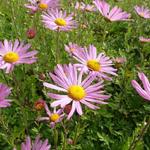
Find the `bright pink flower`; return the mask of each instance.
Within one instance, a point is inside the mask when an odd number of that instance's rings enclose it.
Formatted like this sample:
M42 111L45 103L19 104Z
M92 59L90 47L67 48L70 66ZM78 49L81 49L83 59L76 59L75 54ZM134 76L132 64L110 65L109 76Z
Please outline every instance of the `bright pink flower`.
M4 84L0 83L0 108L2 108L10 106L10 104L11 100L5 98L8 97L11 92L11 88L8 87Z
M78 9L83 11L92 12L97 10L95 6L93 5L86 4L82 2L78 3L80 2L76 2L75 9Z
M150 38L139 37L139 41L142 42L150 42Z
M150 84L148 79L145 75L144 73L138 73L139 78L142 82L143 86L143 88L136 82L138 81L133 80L131 81L132 85L138 93L139 95L145 99L150 101Z
M59 2L60 4L59 0L28 0L29 2L29 4L25 4L25 7L31 10L31 12L35 12L39 9L44 10L51 9L55 9L59 7Z
M75 28L77 28L77 24L75 20L73 20L73 14L67 15L67 13L65 12L60 11L56 9L57 10L53 10L46 12L44 12L43 16L42 14L43 22L47 28L51 29L49 30L63 31L67 31L71 30Z
M10 73L14 68L15 65L22 64L31 64L35 62L36 62L37 58L37 57L34 56L38 53L37 52L36 50L30 51L28 51L31 46L29 44L25 44L22 42L17 41L19 40L15 40L14 45L11 41L5 40L4 39L4 43L0 42L0 69L6 69L6 73Z
M104 100L108 99L111 96L107 95L103 95L104 91L101 90L102 87L103 89L103 81L97 82L99 83L92 84L92 82L95 78L95 76L88 75L84 80L83 77L83 71L82 69L79 73L76 68L75 65L70 64L68 65L61 66L63 65L57 65L57 67L55 69L53 74L51 73L50 72L50 76L57 85L52 84L45 82L43 83L45 87L56 90L62 92L60 93L64 92L66 94L58 94L48 93L48 95L51 99L52 98L57 100L51 103L52 108L53 107L57 107L59 105L63 108L67 105L71 103L72 105L72 107L70 112L68 115L68 119L70 119L76 110L79 115L82 115L83 113L82 109L81 104L83 104L87 106L92 109L98 109L99 107L95 105L91 104L93 103L102 104L107 104Z
M40 136L37 136L34 142L35 143L32 143L30 138L29 135L26 139L26 140L23 144L22 142L21 149L22 150L50 150L51 145L48 144L48 140L47 139L43 142L44 141L40 140Z
M79 52L79 53L83 51L83 48L77 44L69 42L69 44L67 45L65 45L65 51L66 51L71 55L72 55Z
M61 122L64 117L63 110L64 109L58 109L57 112L55 107L53 112L50 111L46 103L45 105L45 109L48 116L49 117L41 117L36 120L41 121L47 120L45 121L50 121L50 127L53 128L55 127L56 123L57 123Z
M102 53L101 53L97 55L97 50L95 46L94 45L90 45L88 49L85 46L84 51L81 52L83 53L76 53L74 57L75 59L81 63L82 64L74 64L81 69L83 69L84 72L88 72L91 74L89 75L94 75L107 80L111 80L111 77L108 76L108 74L113 75L118 75L115 72L118 70L116 69L115 69L111 66L113 65L111 59L108 57L104 55L106 54Z
M142 17L146 19L150 19L150 9L147 8L142 6L140 7L141 6L136 6L134 7L137 14Z
M93 2L96 6L102 15L109 20L113 22L114 21L128 21L131 16L132 15L124 11L120 8L119 8L116 6L110 10L110 5L106 2L104 1L106 0L94 0Z

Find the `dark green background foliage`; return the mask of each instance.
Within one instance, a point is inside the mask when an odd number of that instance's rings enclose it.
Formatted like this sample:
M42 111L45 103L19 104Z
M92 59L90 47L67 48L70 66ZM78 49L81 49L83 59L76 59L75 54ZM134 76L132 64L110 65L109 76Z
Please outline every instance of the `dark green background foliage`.
M55 140L53 129L50 129L48 124L44 123L38 123L36 120L37 117L46 115L44 111L38 112L34 109L34 102L40 98L45 99L49 104L52 101L47 96L42 84L43 81L39 78L42 73L46 75L45 81L51 82L47 74L54 69L55 64L55 50L58 46L61 52L60 55L61 63L69 63L69 59L68 55L64 50L64 44L71 42L77 43L83 46L87 46L90 44L94 44L97 48L99 52L104 52L112 58L119 57L126 57L127 62L118 68L118 76L114 78L112 82L106 82L106 91L113 96L109 99L109 104L101 107L101 109L94 111L84 108L84 115L80 118L75 114L72 120L66 121L65 119L64 123L67 129L67 137L64 137L63 130L61 124L57 124L58 138L58 149L62 149L62 143L64 142L65 138L75 140L76 144L70 145L68 143L66 149L71 150L79 149L86 150L128 150L134 138L138 135L147 119L150 114L150 103L142 99L135 91L131 85L131 79L137 79L137 71L143 71L150 78L150 44L141 44L138 38L142 35L146 37L150 37L150 20L146 20L138 17L133 8L136 4L150 7L150 3L149 0L112 0L106 1L113 5L117 5L132 14L132 21L128 22L116 22L112 23L108 22L101 16L99 12L94 13L78 12L75 19L79 22L79 28L71 32L60 33L60 38L59 45L56 44L57 33L44 28L43 24L41 22L40 12L32 16L27 13L27 9L23 5L27 2L24 0L0 0L0 40L8 39L13 41L16 39L27 42L32 44L32 49L38 50L38 62L31 65L21 65L16 67L12 74L6 75L1 71L0 76L0 81L7 84L11 87L13 87L12 106L8 108L0 110L0 150L11 150L16 144L19 149L21 142L25 140L26 135L30 135L32 139L35 139L36 135L40 134L43 139L48 138L53 150L54 146L54 138ZM150 150L150 129L148 129L142 140L137 143L136 150ZM62 9L70 12L74 11L75 0L71 3L67 2L70 0L64 0L62 3ZM27 29L32 27L36 28L37 34L35 38L31 40L27 38L26 33ZM84 3L90 3L90 0L85 0ZM84 24L87 28L81 28Z

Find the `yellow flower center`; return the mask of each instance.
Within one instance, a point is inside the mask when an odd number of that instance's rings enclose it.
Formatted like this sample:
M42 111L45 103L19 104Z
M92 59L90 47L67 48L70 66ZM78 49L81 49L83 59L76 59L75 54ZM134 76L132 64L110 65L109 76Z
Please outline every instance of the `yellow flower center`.
M68 96L74 100L79 101L85 97L86 95L86 93L83 87L78 85L73 85L69 87L68 92Z
M19 60L19 55L17 53L13 52L8 52L8 53L4 55L3 59L4 61L9 63L13 63Z
M44 3L40 3L39 5L39 9L40 8L43 10L48 9L48 5Z
M55 122L61 117L56 113L55 113L50 116L50 120L53 122Z
M61 18L58 18L54 21L57 25L62 26L66 26L66 21L65 20Z
M101 68L100 63L96 60L88 60L87 65L91 70L95 71L99 71Z
M144 13L142 12L139 14L143 17L144 17Z

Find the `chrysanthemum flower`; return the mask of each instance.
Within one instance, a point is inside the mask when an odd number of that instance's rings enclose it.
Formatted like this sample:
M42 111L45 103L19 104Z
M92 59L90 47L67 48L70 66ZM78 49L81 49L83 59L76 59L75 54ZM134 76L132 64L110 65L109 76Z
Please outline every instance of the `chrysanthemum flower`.
M116 7L118 6L113 7L110 11L110 5L104 0L94 0L93 2L96 6L102 15L107 19L112 22L115 21L128 21L131 16L132 15L124 11L120 8Z
M8 97L11 92L11 88L8 87L4 84L0 83L0 108L2 108L10 106L10 104L11 100L5 98Z
M145 99L150 101L150 84L148 79L145 75L144 73L138 73L138 76L139 78L142 82L144 89L136 82L138 81L133 80L131 81L132 85L138 93L139 95Z
M57 9L55 8L59 7L59 2L60 4L59 0L28 0L29 2L29 4L25 4L25 7L29 9L33 12L35 12L39 9L43 10L52 9Z
M150 19L150 9L147 8L142 6L140 7L141 6L136 6L134 7L137 14L142 17L146 19Z
M112 62L109 57L105 56L105 54L103 53L98 54L98 56L97 57L97 52L96 47L95 47L92 45L90 45L88 49L85 47L83 52L81 53L76 53L74 57L75 59L81 63L82 64L77 64L75 65L79 67L79 68L84 70L84 72L88 72L92 75L95 75L102 78L109 80L111 80L111 77L108 76L108 74L113 75L118 75L115 72L118 70L116 69L115 69L111 66L113 65Z
M150 42L150 38L140 37L139 36L139 41L142 42Z
M57 100L51 103L52 108L53 107L55 107L59 105L63 108L67 105L71 103L72 105L71 111L70 111L68 115L68 119L70 119L76 110L79 115L82 115L83 113L82 109L81 104L83 104L87 106L92 109L98 109L99 107L95 105L91 104L93 103L102 104L107 104L107 103L103 101L107 99L111 96L107 95L103 95L104 91L100 91L103 86L103 81L97 82L99 83L92 84L92 82L95 78L95 76L88 75L85 79L81 79L83 78L83 71L79 71L81 72L79 73L75 65L70 64L68 65L63 65L65 66L59 65L58 64L56 69L55 67L54 74L50 73L50 76L57 85L52 84L45 82L44 81L44 86L49 88L52 89L60 91L66 93L66 94L59 95L61 94L48 93L48 95L51 99L52 98Z
M36 120L41 121L45 121L43 120L48 121L50 121L50 127L53 128L55 127L56 123L61 122L64 117L63 109L58 109L57 112L55 107L53 112L50 111L46 103L45 104L45 109L48 116L49 117L41 117Z
M50 150L51 145L48 144L48 140L47 139L43 142L44 141L40 140L40 136L37 136L34 142L35 143L32 143L30 138L29 135L26 139L26 140L23 144L22 142L21 149L22 150Z
M83 51L83 48L77 44L69 42L69 44L67 45L65 45L65 51L66 51L71 55L75 54L73 53L78 53L79 51L79 53Z
M84 11L91 12L95 12L97 10L95 6L93 5L86 4L82 2L78 3L80 2L76 2L75 9L78 9Z
M15 40L14 45L11 41L5 40L4 39L4 43L0 42L0 69L6 69L6 73L10 73L14 68L15 65L20 64L31 64L35 62L36 62L37 58L37 57L34 56L38 53L37 52L36 50L30 51L28 51L31 46L28 44L24 44L22 41L21 43L17 40Z
M77 28L77 24L75 20L73 20L73 14L67 15L66 12L59 11L57 8L56 10L54 10L46 12L42 15L43 21L43 22L47 28L51 29L49 30L63 31L67 31L71 30L75 28Z
M37 100L34 104L34 106L36 110L42 110L43 109L45 105L45 101L42 99Z

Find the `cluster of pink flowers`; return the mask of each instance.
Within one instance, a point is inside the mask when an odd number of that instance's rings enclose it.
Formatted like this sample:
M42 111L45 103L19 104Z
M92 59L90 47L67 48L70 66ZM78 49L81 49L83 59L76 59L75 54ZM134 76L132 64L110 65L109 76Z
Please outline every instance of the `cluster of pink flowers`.
M80 116L84 113L84 109L82 105L94 110L99 109L99 104L108 104L108 99L112 96L109 94L105 94L106 92L104 89L104 81L111 81L113 76L117 76L117 69L114 68L114 64L110 57L103 52L98 53L96 47L92 44L87 47L83 47L75 43L68 42L70 43L65 46L65 50L76 62L73 64L63 64L65 65L57 64L57 65L52 73L49 73L50 78L53 80L53 83L43 82L44 87L57 91L57 93L49 92L47 94L48 97L54 100L51 104L51 108L49 106L44 100L38 100L35 104L35 109L40 110L44 108L47 115L46 117L38 117L36 121L47 121L50 125L51 128L54 128L57 123L61 122L64 118L71 119L75 112ZM59 9L60 4L60 0L27 0L30 2L24 6L29 9L33 14L38 10L44 11L41 16L42 16L42 21L46 28L59 32L62 31L69 31L74 29L78 27L77 23L74 19L74 13L68 15L66 12ZM14 69L14 67L20 64L34 64L37 60L37 50L28 51L32 46L16 39L14 43L11 41L5 40L0 43L0 69L4 70L7 74L12 72ZM82 2L80 3L77 2L75 8L84 11L92 12L93 11L95 12L97 8L101 14L106 19L112 22L117 21L127 21L131 20L131 14L124 11L120 8L116 6L110 9L111 6L104 0L94 0L92 5L86 4ZM139 94L141 96L146 100L150 101L150 84L147 78L144 73L139 73L138 75L143 84L143 88L134 80L131 81L132 85ZM49 150L51 146L48 144L48 140L41 141L39 136L37 136L34 143L32 143L30 137L27 137L25 142L21 146L21 150ZM0 108L9 107L11 100L7 99L11 92L11 88L7 87L7 85L0 83ZM137 14L146 19L150 19L150 10L144 7L134 6ZM120 57L114 59L114 63L123 63L127 61L126 58ZM33 38L37 32L32 29L27 32L28 38ZM142 37L138 38L142 42L150 42L150 39ZM69 106L69 111L66 113L64 109ZM53 111L51 111L52 107Z

